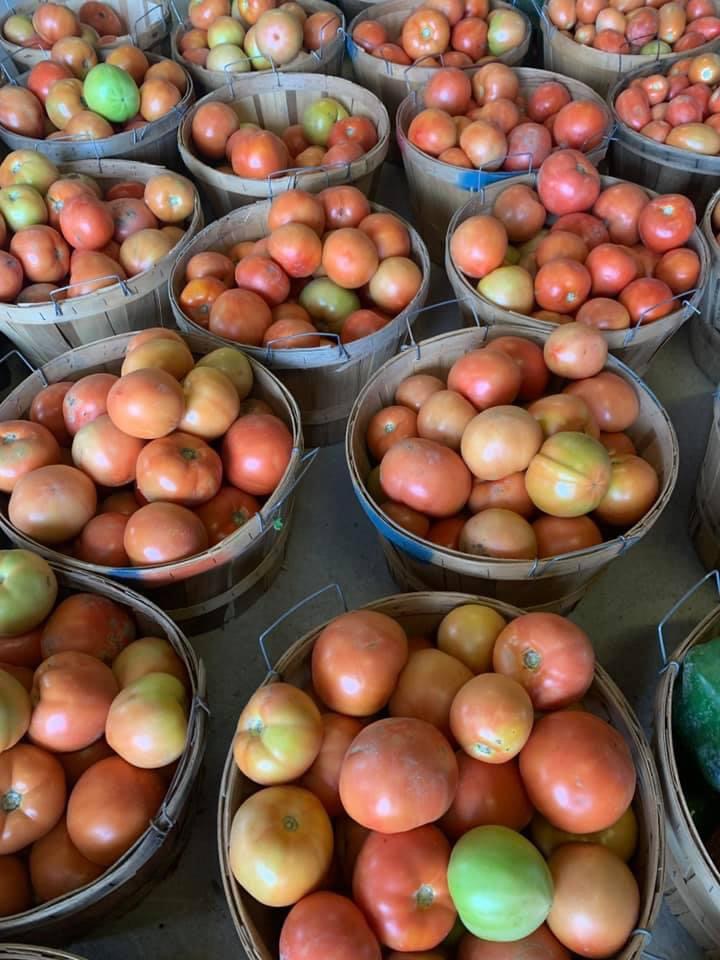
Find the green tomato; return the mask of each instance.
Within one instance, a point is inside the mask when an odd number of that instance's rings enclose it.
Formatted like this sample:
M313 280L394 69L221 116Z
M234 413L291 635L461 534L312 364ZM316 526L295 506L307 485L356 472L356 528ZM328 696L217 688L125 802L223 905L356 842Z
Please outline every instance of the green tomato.
M327 278L318 278L311 281L301 292L299 302L324 331L339 334L345 319L349 314L360 308L360 300L355 292L341 287Z
M0 210L10 228L16 232L28 227L47 223L48 216L45 201L39 191L30 185L20 184L0 189Z
M45 619L52 609L56 600L58 587L55 574L46 561L38 555L29 551L20 549L8 549L0 551L0 636L12 636L30 631Z
M547 918L553 900L553 885L549 868L539 852L524 836L508 828L497 826L483 826L471 830L460 839L453 849L448 868L448 884L453 901L464 926L476 937L495 942L511 942L527 936L537 929Z
M672 52L672 48L667 42L657 39L647 42L641 49L640 53L644 55L658 56L668 54Z
M140 106L140 97L137 85L128 72L112 64L100 63L92 68L85 78L83 85L83 97L89 109L97 113L109 121L116 123L122 123L128 121L138 113Z
M302 124L305 135L312 144L326 146L333 125L339 120L347 118L350 114L337 100L330 98L320 98L304 110L302 117Z

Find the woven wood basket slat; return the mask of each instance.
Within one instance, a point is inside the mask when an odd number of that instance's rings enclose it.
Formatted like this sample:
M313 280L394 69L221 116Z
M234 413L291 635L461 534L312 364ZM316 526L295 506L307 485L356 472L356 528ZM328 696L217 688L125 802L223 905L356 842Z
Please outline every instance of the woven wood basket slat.
M575 606L596 576L615 558L646 535L666 507L677 480L679 460L677 439L669 416L649 388L626 366L610 355L606 368L633 385L640 403L639 417L629 432L639 452L658 471L661 489L657 500L645 516L626 533L590 549L537 561L503 560L475 557L438 547L409 533L385 516L369 495L364 482L372 468L364 440L371 417L381 408L393 402L394 392L401 381L417 372L429 373L445 378L450 367L461 355L503 335L521 336L542 345L548 334L538 325L534 328L504 323L490 323L486 326L462 330L429 339L388 361L365 386L352 409L346 436L346 457L354 490L366 515L374 525L388 556L391 574L402 589L454 590L490 596L525 608L567 613Z
M0 960L81 960L73 955L46 947L27 946L20 944L0 944Z
M713 570L720 566L720 397L716 393L713 404L713 416L704 457L698 473L695 491L690 513L690 534L697 553L704 567L708 570ZM715 332L715 340L720 339L719 335Z

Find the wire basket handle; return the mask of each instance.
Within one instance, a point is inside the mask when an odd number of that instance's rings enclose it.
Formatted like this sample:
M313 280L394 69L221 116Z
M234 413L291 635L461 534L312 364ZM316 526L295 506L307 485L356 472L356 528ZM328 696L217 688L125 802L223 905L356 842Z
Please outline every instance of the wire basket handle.
M282 614L261 633L258 639L258 644L264 661L269 673L277 675L269 656L266 643L267 637L283 622L304 606L325 593L334 590L345 612L348 610L347 602L342 589L337 583L329 583L296 603Z
M663 671L676 661L668 661L666 642L664 634L664 629L667 625L669 621L686 602L711 578L715 580L715 588L720 598L720 571L716 569L707 573L681 596L662 618L658 624L657 629L658 644L663 667Z

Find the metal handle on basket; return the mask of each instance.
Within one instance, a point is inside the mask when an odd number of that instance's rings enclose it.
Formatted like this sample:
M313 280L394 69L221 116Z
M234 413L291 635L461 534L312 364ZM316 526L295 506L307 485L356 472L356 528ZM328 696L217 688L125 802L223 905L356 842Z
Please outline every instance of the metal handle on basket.
M297 488L299 484L303 479L319 454L319 448L313 448L303 454L300 461L301 467L293 481L290 487L279 501L269 511L268 516L275 514ZM279 518L275 520L266 528L265 521L259 513L260 527L264 530L274 526L277 530L282 528L282 522Z
M400 349L407 349L414 347L417 353L417 359L421 358L421 345L415 340L410 321L411 316L414 319L421 313L429 311L436 308L448 306L453 304L468 303L476 326L479 328L487 328L487 324L482 322L477 312L473 297L466 297L458 298L453 298L431 304L409 311L405 319L407 331L407 339L409 342Z
M41 368L34 366L18 349L14 348L3 355L0 359L0 366L4 365L11 357L15 356L28 368L31 374L38 373L45 387L47 387L49 384Z
M179 25L184 25L184 19L181 15L176 5L175 0L169 0L169 6L171 13L176 19Z
M657 628L658 644L664 669L669 665L664 634L664 629L668 622L674 615L709 579L714 578L717 592L720 598L720 570L716 569L707 573L680 597L672 607L667 612L660 621Z
M286 177L292 177L292 184L291 189L295 189L299 178L305 175L316 173L321 173L325 175L327 187L330 187L330 172L345 166L345 176L349 177L351 172L351 167L352 161L343 161L343 162L327 165L286 168L271 173L266 178L270 198L273 199L273 192L272 181Z
M346 599L342 589L337 583L330 583L312 593L296 603L281 615L261 633L258 639L259 648L269 673L273 674L275 671L266 648L266 639L270 633L276 629L280 624L304 606L323 594L331 590L335 591L342 605L344 611L347 612L348 608Z
M75 287L81 286L84 281L56 288L50 292L49 296L54 305L56 316L62 316L62 311L61 302L56 299L56 295L71 290ZM122 291L125 296L131 296L132 292L128 286L127 281L116 274L112 274L97 278L91 282L97 282L107 280L113 280L120 285ZM103 288L91 292L97 292Z
M700 292L702 288L696 287L666 299L646 308L640 315L637 321L633 326L629 327L623 339L623 346L627 345L633 341L639 329L643 322L643 318L651 311L664 304L672 303L680 298L686 298L694 295ZM686 299L681 300L682 305L692 310L697 314L701 312Z
M266 351L266 362L271 362L273 352L272 345L274 343L282 342L314 335L310 333L299 333L275 338L265 343ZM340 335L332 333L324 333L318 332L318 335L326 338L335 340L336 344L344 358L349 361L351 359L346 347L341 340ZM322 349L320 348L310 348L313 349Z
M158 2L159 3L153 3L148 9L135 19L131 33L131 35L136 45L139 45L138 40L138 34L137 27L140 22L150 17L151 13L156 10L160 10L162 15L162 24L167 27L167 9L163 4ZM151 23L151 29L153 29Z

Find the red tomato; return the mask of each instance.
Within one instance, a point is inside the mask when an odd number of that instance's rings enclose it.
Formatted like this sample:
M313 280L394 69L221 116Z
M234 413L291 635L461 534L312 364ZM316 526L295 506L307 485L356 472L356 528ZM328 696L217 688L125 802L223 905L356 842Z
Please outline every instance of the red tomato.
M41 467L60 463L60 447L50 430L41 424L25 420L8 420L0 423L0 491L7 493L12 492L20 478Z
M468 500L472 484L470 473L460 456L448 447L430 440L410 438L395 444L384 456L380 466L380 480L382 488L390 498L424 514L434 517L447 517L458 513Z
M21 743L0 754L0 855L15 853L42 837L52 829L61 817L65 806L66 790L63 768L55 757L43 749L27 744Z
M253 414L238 418L222 440L222 462L227 480L233 485L246 492L256 496L264 496L272 494L285 475L292 455L293 439L288 427L275 415Z
M450 713L450 725L454 738L468 755L488 763L505 763L521 751L531 733L533 722L533 709L531 700L527 693L517 681L499 674L488 673L475 676L462 687L454 699Z
M335 960L381 960L380 946L361 911L351 900L331 892L318 892L310 894L295 904L286 918L281 929L279 945L279 960L314 960L318 957L331 957Z
M522 380L517 399L523 402L530 402L536 400L545 393L550 375L544 360L542 348L535 343L522 337L512 336L502 336L490 341L486 349L493 351L499 350L511 357L520 368L522 376Z
M558 150L547 158L539 170L537 177L537 189L540 199L548 211L559 216L575 212L589 211L599 196L601 187L599 172L583 154L576 150Z
M463 685L472 678L473 674L461 661L438 649L423 649L413 652L398 678L397 685L389 701L388 710L391 717L414 717L427 721L440 730L447 738L451 735L449 721L451 705L456 695Z
M30 410L29 417L31 421L42 424L50 431L61 446L69 446L71 442L71 437L66 427L63 415L63 405L64 397L73 385L71 381L61 381L43 388L33 399Z
M300 781L300 785L314 793L322 803L330 817L339 816L343 811L339 795L339 782L342 763L348 748L362 728L362 722L353 718L334 713L324 713L321 718L323 730L323 739L317 756Z
M501 825L519 831L524 830L532 819L533 809L520 776L517 760L513 759L501 764L492 764L472 757L461 750L456 755L459 772L457 792L449 809L440 822L442 829L451 839L456 840L468 831L478 826L489 825Z
M131 563L138 565L150 565L176 561L200 553L208 548L208 536L202 521L190 510L180 505L159 501L142 506L128 520L125 530L124 547Z
M0 857L0 917L5 917L24 912L33 906L33 898L27 868L23 860L18 857L8 855Z
M570 954L553 935L545 923L529 936L510 943L497 943L478 939L470 934L465 934L460 942L456 960L531 960L534 956L539 960L571 960Z
M159 501L170 502L192 507L206 502L217 494L222 482L222 465L219 455L203 440L186 433L177 431L167 437L151 441L141 451L137 459L136 469L138 490L148 502Z
M195 513L201 520L207 531L210 546L217 544L240 529L244 524L260 510L260 503L255 497L231 486L223 486L213 498L195 509Z
M628 245L636 244L639 240L638 225L640 214L650 199L643 188L633 183L621 182L608 187L601 192L591 212L604 223L608 231L610 242Z
M125 609L110 599L90 593L77 593L68 597L59 604L46 622L42 634L42 653L44 658L70 651L86 653L110 664L125 647L135 639L136 629L132 618Z
M504 351L492 350L487 348L470 351L455 362L449 371L447 383L448 389L454 390L466 397L480 411L496 405L511 404L518 394L523 384L523 371L518 363Z
M689 199L679 194L668 194L653 199L643 209L638 222L638 230L641 241L654 252L661 253L685 245L691 236L696 224L695 208Z
M587 268L582 264L570 259L564 258L551 261L541 266L535 277L535 297L539 306L543 309L554 311L563 315L575 312L589 296L592 284L592 278Z
M32 886L39 901L44 902L66 895L96 880L104 871L103 867L91 862L80 853L70 839L64 818L51 831L33 844L30 853L29 863Z
M81 427L107 412L107 397L111 388L119 379L116 375L104 373L86 375L78 381L67 391L63 400L63 413L66 427L69 434L73 437Z

